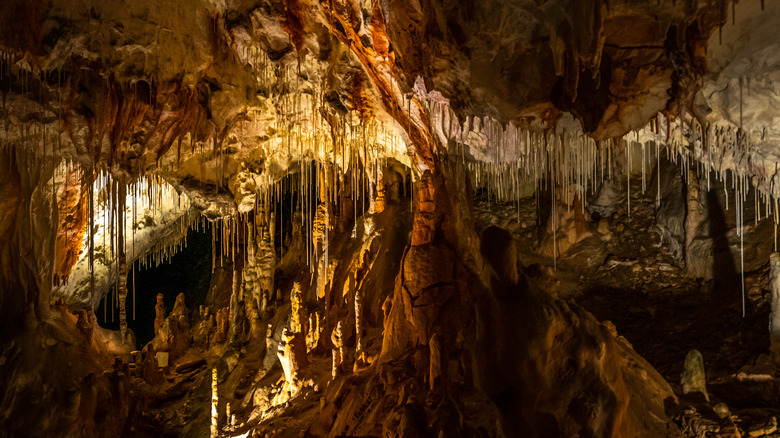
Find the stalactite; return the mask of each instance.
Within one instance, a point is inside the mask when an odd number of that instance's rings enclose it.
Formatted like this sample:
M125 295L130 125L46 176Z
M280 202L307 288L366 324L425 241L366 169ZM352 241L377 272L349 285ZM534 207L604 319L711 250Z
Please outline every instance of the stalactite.
M631 144L630 140L626 142L627 171L626 169L627 183L627 212L629 219L631 216L631 190L630 185L631 163L632 159L631 150Z
M118 258L117 262L118 266L118 300L119 308L120 330L122 342L127 342L127 313L126 309L127 289L127 266L125 250L125 238L124 234L125 226L125 213L126 191L127 183L123 180L118 181L117 214L117 250Z

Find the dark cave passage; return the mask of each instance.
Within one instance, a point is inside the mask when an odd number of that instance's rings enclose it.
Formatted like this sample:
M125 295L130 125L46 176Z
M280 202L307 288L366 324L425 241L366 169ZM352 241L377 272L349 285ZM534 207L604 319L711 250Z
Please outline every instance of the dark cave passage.
M132 330L136 337L136 346L138 350L154 338L155 303L157 294L163 293L166 313L171 313L177 294L184 293L187 306L192 312L196 312L200 305L204 304L209 288L212 275L211 258L211 247L212 233L209 226L199 231L194 228L189 229L187 236L187 246L171 257L169 261L162 262L159 266L139 267L140 263L136 262L134 275L136 300L134 318L132 306L133 274L128 274L128 290L127 311L128 328ZM108 298L108 308L104 308L106 300L101 301L101 305L96 311L99 323L102 327L114 330L119 330L118 310L113 308L115 287L112 287Z

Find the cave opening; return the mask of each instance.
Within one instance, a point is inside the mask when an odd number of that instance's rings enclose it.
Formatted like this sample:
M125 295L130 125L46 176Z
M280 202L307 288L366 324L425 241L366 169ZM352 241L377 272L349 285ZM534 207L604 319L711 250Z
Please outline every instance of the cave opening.
M177 295L184 293L185 301L193 316L206 301L212 276L212 231L209 226L198 230L193 227L187 231L187 245L167 260L162 261L159 265L143 267L138 260L133 266L134 271L128 275L127 286L128 291L135 291L135 304L131 294L128 298L127 325L135 334L136 347L140 349L154 338L155 307L157 294L163 294L166 314L172 312ZM119 331L120 325L118 311L116 307L116 295L117 285L113 284L105 299L101 301L96 313L100 327Z

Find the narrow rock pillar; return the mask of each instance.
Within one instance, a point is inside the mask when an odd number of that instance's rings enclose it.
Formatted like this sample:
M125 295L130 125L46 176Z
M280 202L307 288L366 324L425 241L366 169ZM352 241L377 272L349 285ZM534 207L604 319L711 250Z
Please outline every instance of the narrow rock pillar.
M216 367L212 369L211 400L211 419L210 434L211 438L215 438L218 437L218 384L217 371Z
M691 394L700 393L707 401L709 399L706 387L706 376L702 354L697 350L693 349L687 354L684 363L684 370L681 381L682 389L684 394Z

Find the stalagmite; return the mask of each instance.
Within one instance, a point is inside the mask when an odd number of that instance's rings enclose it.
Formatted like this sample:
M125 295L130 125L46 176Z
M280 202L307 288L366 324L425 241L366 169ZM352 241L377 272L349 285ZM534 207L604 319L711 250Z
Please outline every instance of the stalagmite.
M266 344L266 352L270 352L273 350L274 342L273 335L274 335L272 323L267 325L265 340Z
M238 298L237 294L234 294L231 298L230 314L229 343L232 345L243 345L245 341L246 327L246 303Z
M331 341L333 345L332 354L332 377L334 380L337 376L344 358L343 334L342 331L342 322L339 320L336 326L331 333Z
M685 235L685 255L686 267L689 275L707 279L713 278L713 263L711 259L702 257L702 253L707 254L711 249L711 245L707 247L702 240L702 236L709 236L709 227L706 198L701 190L699 179L693 170L689 170L686 199L687 212L684 225Z
M355 319L356 341L356 351L355 353L356 357L359 356L363 349L362 341L363 329L362 320L363 308L361 288L357 287L355 290L354 304L355 308Z
M770 255L770 280L771 302L771 308L769 325L770 337L770 351L772 359L776 364L780 365L780 253L775 252Z
M154 330L155 336L157 336L159 332L160 327L161 327L165 320L165 308L163 300L164 300L164 294L158 294L156 300L155 309Z
M694 394L699 393L709 402L709 396L706 387L706 377L703 358L700 352L694 349L687 353L684 363L684 370L681 381L683 394Z
M211 411L210 434L211 438L216 438L219 436L218 425L218 380L217 369L216 367L212 369L211 390Z
M175 300L174 306L170 315L180 318L186 318L188 313L186 306L184 293L179 293Z
M255 301L251 301L249 309L249 315L248 313L250 327L249 334L250 339L253 341L253 345L258 345L256 344L264 339L262 329L261 314Z
M84 336L88 343L92 341L92 336L94 329L94 325L91 323L90 318L86 310L79 311L76 326L79 330Z
M228 308L222 308L217 311L216 316L216 331L214 335L213 342L216 344L222 344L226 342L227 338L229 321L228 320Z
M290 326L291 332L296 333L304 333L305 330L304 326L304 322L306 319L300 283L295 281L290 295L292 312Z
M321 326L319 312L315 312L310 314L308 320L308 326L309 328L305 338L306 340L306 348L307 352L309 352L316 348L319 343L320 336L321 332Z
M267 289L262 291L262 297L260 306L259 310L259 314L261 319L265 319L266 317L266 312L268 308L269 302L269 289L268 291Z
M384 170L380 165L377 169L377 173L375 177L376 183L375 197L372 203L374 213L380 213L384 211L386 203L386 193L387 189L385 185L383 180L384 176Z
M282 390L274 397L273 404L277 405L295 397L300 390L302 384L298 374L299 369L308 366L306 339L304 332L306 328L303 323L306 319L302 296L299 283L295 282L290 295L292 310L290 329L284 327L277 351L277 355L284 371L284 385Z
M290 393L292 392L290 388L294 381L297 371L297 364L295 360L295 356L292 343L294 342L296 333L292 333L286 328L284 328L282 334L281 339L278 346L277 353L279 360L282 365L285 382L287 388ZM288 394L288 398L292 396L292 394Z

